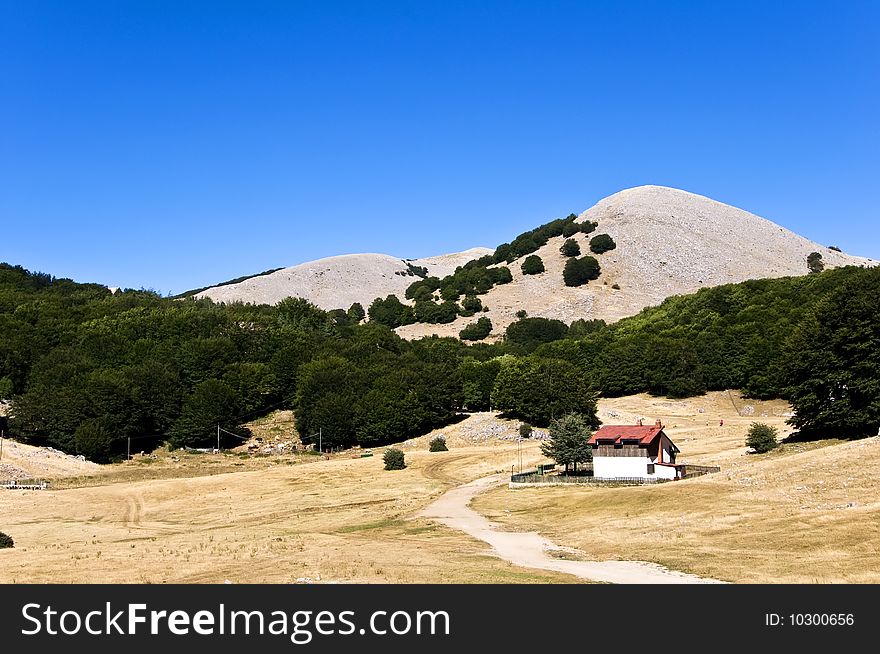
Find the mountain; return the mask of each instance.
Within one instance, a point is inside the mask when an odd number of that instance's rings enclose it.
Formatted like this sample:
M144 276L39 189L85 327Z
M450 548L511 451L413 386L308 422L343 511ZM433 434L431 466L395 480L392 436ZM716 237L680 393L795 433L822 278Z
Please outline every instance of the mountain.
M196 293L197 298L207 297L217 302L230 302L239 301L260 304L275 304L287 297L294 296L307 299L323 309L347 308L357 301L367 310L373 299L393 294L403 299L406 288L414 281L425 275L443 277L454 272L455 268L471 260L492 253L490 249L477 247L462 252L417 259L406 260L382 254L353 254L328 257L248 278L238 283L212 287Z
M690 293L704 287L755 279L808 274L807 256L818 251L825 266L876 265L872 260L851 256L806 239L766 219L697 194L662 186L642 186L612 194L578 216L576 222L597 222L594 233L574 235L584 254L590 254L589 241L598 234L609 234L617 248L596 256L601 266L601 277L581 287L565 287L562 273L567 259L558 251L565 237L552 237L534 253L542 258L546 272L525 276L521 270L522 257L495 265L506 265L512 273L512 283L496 285L480 298L493 325L493 336L500 335L522 309L530 315L559 319L569 323L577 319L602 319L612 322L659 303L668 296ZM227 286L209 288L198 295L220 301L275 302L292 295L303 297L326 309L346 308L355 300L367 308L373 299L394 293L403 301L406 288L420 277L412 276L410 265L427 267L427 275L441 277L468 261L491 252L484 248L475 248L466 252L410 261L375 254L345 255L303 264ZM398 328L398 334L410 339L432 334L454 336L477 317L460 317L448 324L415 323Z
M645 307L656 305L669 296L695 292L699 288L756 279L809 274L806 259L811 252L820 252L825 267L875 265L870 259L851 256L813 242L770 221L740 209L689 192L661 186L642 186L614 193L578 216L576 223L591 221L599 224L593 233L575 235L583 254L589 254L589 240L598 234L610 234L617 248L595 257L601 265L601 277L581 287L565 287L561 274L567 259L558 252L564 237L554 237L535 252L543 261L546 271L538 275L523 275L520 259L508 264L514 279L511 283L497 286L480 297L493 324L493 334L501 334L519 310L526 310L529 316L555 318L569 323L577 319L604 319L609 323L637 313ZM433 334L453 335L476 318L460 317L450 324L412 324L397 329L407 339Z

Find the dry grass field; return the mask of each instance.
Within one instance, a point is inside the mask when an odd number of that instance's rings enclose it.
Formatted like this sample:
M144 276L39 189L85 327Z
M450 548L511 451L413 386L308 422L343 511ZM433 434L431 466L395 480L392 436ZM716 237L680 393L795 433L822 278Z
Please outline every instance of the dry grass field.
M511 467L516 445L498 442L445 453L407 452L407 470L384 472L380 449L374 457L353 459L345 454L326 460L313 456L271 458L224 455L164 455L149 464L142 460L105 467L99 474L54 480L50 491L0 491L0 529L13 536L16 548L0 551L0 582L188 583L233 582L493 582L502 583L574 581L570 576L520 569L490 555L485 545L459 533L410 516L450 486Z
M671 437L682 450L680 461L722 465L722 473L658 486L615 488L499 488L476 498L473 507L510 530L536 530L557 544L578 549L589 560L640 560L659 563L672 569L731 582L780 583L880 583L880 483L875 472L880 464L880 437L851 442L828 441L806 444L785 444L779 450L763 455L747 454L742 444L749 424L754 420L776 425L784 435L784 403L754 403L733 397L738 406L753 405L755 414L746 418L733 413L726 394L713 393L701 398L679 401L637 396L602 402L600 415L606 423L617 422L606 415L610 409L623 417L638 415L662 417Z
M509 439L517 424L480 413L440 431L448 438L450 452L427 453L427 436L406 443L407 470L384 472L379 447L370 458L353 458L351 451L325 459L312 455L250 456L244 453L200 454L163 453L97 469L77 462L54 476L49 491L0 491L0 529L14 537L16 548L0 551L0 582L322 582L478 582L509 583L578 581L569 575L516 567L492 555L483 542L414 515L448 488L497 472L509 471L519 460L519 445ZM880 462L880 439L786 445L767 455L747 455L743 437L751 421L764 421L784 429L785 403L744 401L737 394L713 393L703 397L677 401L639 396L600 401L600 416L607 425L661 417L686 462L722 465L721 474L650 487L515 489L499 488L477 497L472 506L509 530L536 530L559 545L580 550L582 558L653 561L676 570L733 582L879 582L880 574L880 489L874 472ZM538 442L528 441L521 446L524 466L542 459ZM22 449L17 463L27 465Z

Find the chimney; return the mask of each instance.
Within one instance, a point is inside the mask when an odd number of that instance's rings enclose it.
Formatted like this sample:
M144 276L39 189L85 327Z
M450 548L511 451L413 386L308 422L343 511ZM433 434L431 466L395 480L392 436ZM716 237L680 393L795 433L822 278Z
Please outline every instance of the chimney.
M658 417L655 423L655 427L660 428L662 428L662 424L660 419Z
M640 417L638 420L638 426L643 426L643 421Z

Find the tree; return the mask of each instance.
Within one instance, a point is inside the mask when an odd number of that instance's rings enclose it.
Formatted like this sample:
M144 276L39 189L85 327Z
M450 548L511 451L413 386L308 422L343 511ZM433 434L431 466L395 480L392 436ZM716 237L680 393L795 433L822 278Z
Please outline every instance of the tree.
M566 286L573 287L581 286L591 280L598 279L601 270L598 262L593 256L585 256L578 258L571 258L567 261L563 271L563 279Z
M560 248L560 252L563 256L568 257L575 257L580 255L581 251L579 244L574 239L570 238L565 240Z
M616 248L616 244L609 234L600 234L590 239L590 250L596 254L601 254Z
M365 310L361 304L355 301L349 308L347 312L348 317L351 322L357 324L363 321L366 316Z
M764 453L776 448L779 444L777 440L778 429L763 423L752 423L747 433L746 446L751 448L757 453Z
M465 357L459 366L458 373L462 386L463 409L471 411L489 411L492 389L501 364L497 358L486 361L479 361L471 357Z
M492 326L491 320L487 317L480 317L476 322L468 325L459 332L459 336L462 340L475 341L483 340L491 334Z
M521 266L522 273L525 275L533 275L543 273L545 269L542 259L537 255L529 255L524 260Z
M578 464L592 461L592 447L587 443L592 436L591 424L580 415L572 413L550 422L549 431L550 439L541 444L541 450L544 455L552 459L558 464L565 465L566 473L571 465L576 472Z
M413 308L403 304L396 296L392 294L383 299L377 298L372 302L368 310L370 320L387 326L393 329L405 325L413 323L415 320L413 313Z
M505 341L521 346L530 352L543 343L565 338L569 328L565 323L559 320L537 317L520 319L507 326L505 333Z
M534 357L518 358L508 355L501 358L501 366L492 391L492 406L535 426L545 426L552 420L568 413L580 413L590 425L598 426L599 422L596 416L596 397L585 378L574 365L566 361L554 359L542 359Z
M405 456L403 451L397 448L387 448L383 456L384 466L384 470L401 470L405 468Z
M807 260L807 266L811 274L812 273L818 273L823 271L825 267L823 262L821 253L817 252L813 252L808 255Z
M530 438L533 432L532 426L526 423L521 423L519 427L519 434L521 438Z
M74 435L74 442L77 453L83 455L88 459L100 463L105 463L109 461L116 440L114 431L107 418L94 418L85 421L78 427Z
M840 436L855 437L877 434L880 423L880 323L877 319L877 308L880 304L880 268L852 269L845 282L834 289L801 321L788 340L781 370L781 381L794 412L788 422L803 434L818 437ZM835 270L814 278L820 279L840 272Z
M169 442L174 447L191 447L216 443L217 425L228 431L238 432L243 438L247 431L236 427L234 421L236 410L236 399L234 391L225 383L216 379L208 379L195 386L192 392L185 400L179 417L172 427Z
M430 440L429 447L429 452L435 452L448 451L446 440L443 436L438 436Z
M0 549L13 548L14 546L14 542L12 538L6 534L0 531Z

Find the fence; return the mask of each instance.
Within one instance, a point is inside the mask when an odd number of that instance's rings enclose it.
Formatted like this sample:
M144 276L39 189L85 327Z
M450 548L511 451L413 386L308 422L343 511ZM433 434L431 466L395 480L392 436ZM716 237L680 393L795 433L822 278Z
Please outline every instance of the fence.
M682 470L682 479L686 479L713 473L720 472L721 468L718 466L703 466L699 465L685 464Z
M48 482L43 480L31 479L24 480L13 480L0 482L0 487L9 490L45 490L48 486Z
M511 475L509 487L513 488L524 486L549 486L574 484L604 486L630 486L661 483L672 480L661 478L619 477L615 478L597 478L586 475L541 475L533 472Z

